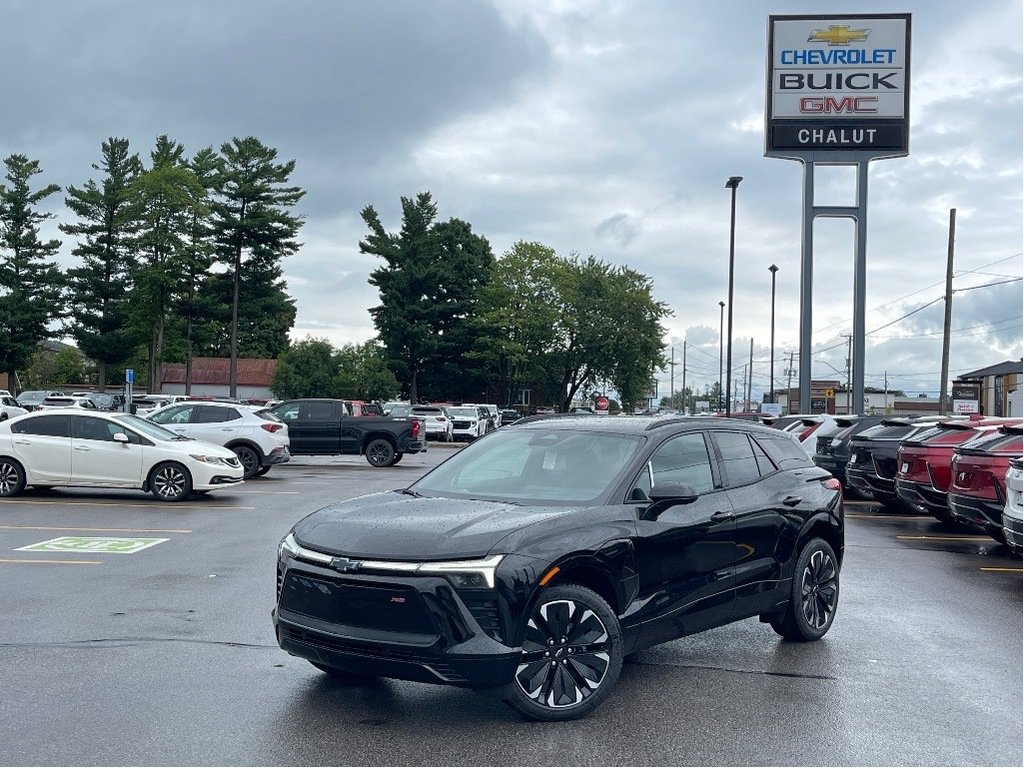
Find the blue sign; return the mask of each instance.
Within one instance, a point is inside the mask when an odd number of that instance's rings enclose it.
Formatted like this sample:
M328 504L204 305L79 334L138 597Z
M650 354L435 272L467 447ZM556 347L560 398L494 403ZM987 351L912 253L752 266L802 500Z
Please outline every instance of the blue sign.
M125 370L125 382L130 384L134 382L134 369L129 368Z

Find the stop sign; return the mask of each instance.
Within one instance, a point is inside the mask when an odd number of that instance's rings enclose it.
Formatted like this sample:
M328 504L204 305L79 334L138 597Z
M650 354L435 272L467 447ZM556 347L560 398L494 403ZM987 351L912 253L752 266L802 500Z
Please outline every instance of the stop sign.
M600 411L607 411L609 408L609 401L607 397L603 396L596 397L595 403L596 409Z

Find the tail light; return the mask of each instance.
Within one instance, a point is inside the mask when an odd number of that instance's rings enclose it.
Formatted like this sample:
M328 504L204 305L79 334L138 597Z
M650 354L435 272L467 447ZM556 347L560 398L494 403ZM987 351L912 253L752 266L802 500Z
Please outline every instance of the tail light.
M418 438L420 431L421 427L421 423L419 419L411 419L412 432L412 436L414 439Z
M801 443L811 435L820 425L820 423L814 423L800 433L799 440Z
M821 482L826 489L842 492L842 486L839 480L833 477L831 477Z
M275 433L280 430L284 428L284 425L276 423L270 422L265 422L260 425L262 429L270 433Z

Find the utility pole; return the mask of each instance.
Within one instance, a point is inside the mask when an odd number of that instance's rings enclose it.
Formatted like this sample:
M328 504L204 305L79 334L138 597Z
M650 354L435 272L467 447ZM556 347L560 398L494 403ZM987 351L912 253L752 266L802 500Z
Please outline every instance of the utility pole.
M942 414L947 412L947 401L949 370L949 358L951 329L952 287L956 209L951 207L950 211L947 256L947 265L945 289L945 310L941 373L939 410Z
M788 379L787 377L786 404L786 414L789 414L790 404L791 383L792 381L794 357L794 353L791 351L790 363L787 371Z
M683 369L682 392L683 400L682 409L685 416L687 409L686 373L686 363L687 343L684 339L683 356Z
M747 384L746 411L748 412L752 410L752 388L753 366L753 351L754 341L751 336L750 344L749 369Z
M887 415L892 415L889 407L888 394L887 369L884 373L884 413Z
M670 406L674 407L674 346L671 346L670 376Z

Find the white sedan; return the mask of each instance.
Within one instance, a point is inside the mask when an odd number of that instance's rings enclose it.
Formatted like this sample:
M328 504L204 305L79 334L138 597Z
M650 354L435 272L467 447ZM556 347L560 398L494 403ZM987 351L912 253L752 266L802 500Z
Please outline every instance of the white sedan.
M32 412L0 423L0 497L18 495L28 485L40 488L67 486L138 489L149 491L162 501L181 501L195 492L201 493L242 483L244 470L233 451L211 443L185 438L139 417L128 414L84 411L76 408Z
M4 421L10 418L28 413L27 409L22 408L17 405L17 401L9 395L4 395L0 394L0 421ZM1 393L6 390L0 390Z

